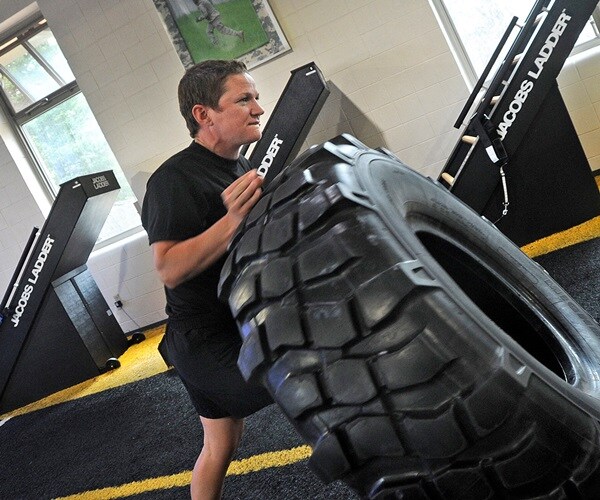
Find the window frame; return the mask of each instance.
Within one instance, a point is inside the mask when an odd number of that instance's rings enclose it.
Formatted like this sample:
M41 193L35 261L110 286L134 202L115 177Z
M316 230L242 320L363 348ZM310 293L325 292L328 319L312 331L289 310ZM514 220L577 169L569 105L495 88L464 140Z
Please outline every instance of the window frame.
M0 40L0 56L12 50L17 46L24 45L28 51L43 68L61 85L59 89L19 111L15 112L11 103L7 101L4 93L0 92L0 107L8 122L15 137L18 141L20 147L26 152L31 165L32 173L42 188L47 199L51 203L57 195L57 191L45 173L34 151L29 144L21 128L25 124L81 92L76 80L65 82L53 69L48 66L28 40L48 27L46 21L40 12L28 18L12 31L6 33ZM19 84L9 77L12 83Z
M12 29L0 34L0 56L22 45L41 67L42 66L60 87L46 96L27 106L19 111L15 111L5 92L0 92L0 112L6 117L5 124L10 129L11 139L22 153L27 165L27 175L30 183L35 183L36 187L31 189L37 190L38 195L45 197L40 202L47 206L46 210L40 205L42 212L46 213L52 205L60 187L56 187L42 165L44 162L38 156L29 141L23 128L27 123L39 117L53 108L82 93L75 77L72 81L66 82L55 69L48 65L44 58L29 40L36 35L48 28L47 22L39 11L25 19ZM95 243L94 250L106 247L138 233L143 230L141 223L135 226L126 228L121 227L118 233ZM13 78L9 78L13 85L17 83Z
M461 72L470 90L473 89L479 78L479 76L475 70L470 58L451 16L446 7L444 0L429 0L431 6L438 21L443 28L444 33L449 43L450 48L454 56L457 61ZM600 45L600 4L594 10L591 19L595 25L595 29L597 32L596 38L583 43L574 47L569 57L583 52Z

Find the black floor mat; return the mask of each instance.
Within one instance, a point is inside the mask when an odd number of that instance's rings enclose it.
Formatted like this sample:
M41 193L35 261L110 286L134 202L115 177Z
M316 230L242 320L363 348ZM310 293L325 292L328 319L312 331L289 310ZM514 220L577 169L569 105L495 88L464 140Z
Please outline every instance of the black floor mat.
M166 372L137 382L10 419L0 429L0 499L47 499L189 471L195 462L202 440L202 428L181 384L173 372ZM225 498L283 498L287 500L313 498L352 498L352 493L342 484L324 485L308 468L304 460L293 464L226 478ZM245 435L234 459L238 460L271 451L293 448L304 444L275 404L247 418ZM145 493L128 498L160 499L189 498L189 489L185 487Z

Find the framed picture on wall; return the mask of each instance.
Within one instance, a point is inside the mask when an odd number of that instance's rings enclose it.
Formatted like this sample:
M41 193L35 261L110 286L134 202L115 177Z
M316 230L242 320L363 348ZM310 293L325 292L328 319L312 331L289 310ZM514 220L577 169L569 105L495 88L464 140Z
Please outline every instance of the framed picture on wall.
M198 62L209 59L237 59L244 62L250 69L290 50L290 47L266 0L152 0L161 15L178 54L186 69Z

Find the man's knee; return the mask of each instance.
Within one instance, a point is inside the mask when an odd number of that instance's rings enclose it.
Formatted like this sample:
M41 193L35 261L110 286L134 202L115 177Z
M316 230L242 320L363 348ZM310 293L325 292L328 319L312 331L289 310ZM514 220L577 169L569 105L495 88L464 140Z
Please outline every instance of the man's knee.
M243 428L243 420L231 419L222 419L216 420L202 419L204 431L204 447L206 451L222 460L230 459L236 451L242 436Z

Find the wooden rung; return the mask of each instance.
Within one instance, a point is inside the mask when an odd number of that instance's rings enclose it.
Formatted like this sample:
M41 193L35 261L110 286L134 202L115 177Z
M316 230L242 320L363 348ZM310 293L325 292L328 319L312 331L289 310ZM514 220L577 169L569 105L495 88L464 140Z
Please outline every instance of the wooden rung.
M465 135L460 139L464 142L470 144L475 144L476 140L477 142L478 137L474 136Z
M544 17L544 13L548 12L548 8L544 8L542 12L536 16L536 18L533 23L534 26L537 26L542 20L545 16ZM526 25L518 23L515 26L521 29Z
M441 174L442 181L443 180L448 184L451 186L453 185L454 181L454 177L449 174L450 173L445 172Z
M493 96L490 101L490 105L494 105L500 100L500 96ZM485 101L484 100L482 97L481 102Z
M544 12L541 13L537 15L535 21L534 20L534 25L536 26L544 19L546 10L545 8Z

